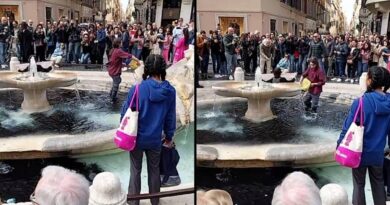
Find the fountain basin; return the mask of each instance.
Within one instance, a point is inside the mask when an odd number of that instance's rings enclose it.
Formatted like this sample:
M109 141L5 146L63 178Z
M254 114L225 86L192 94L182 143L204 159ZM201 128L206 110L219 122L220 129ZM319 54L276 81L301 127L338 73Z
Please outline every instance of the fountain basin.
M201 98L197 102L197 165L201 167L220 168L230 168L283 167L287 166L296 167L320 167L334 165L334 153L341 126L352 102L360 93L356 91L357 85L347 85L348 89L338 84L327 84L323 89L327 91L321 94L318 120L310 120L300 117L303 113L298 97L273 99L271 103L271 107L277 118L259 124L242 118L245 114L247 102L246 98L212 96L204 94L211 92L210 86L220 83L212 82L202 83L207 87L197 92Z
M65 87L73 85L77 82L77 76L75 73L67 71L56 71L54 72L45 74L46 76L42 78L34 79L30 79L25 77L21 74L16 72L4 72L0 73L0 88L15 88L22 89L24 93L24 100L21 106L23 111L27 113L43 112L52 109L52 107L47 100L46 93L46 89L50 88L59 87Z
M227 97L239 97L248 99L248 108L244 118L254 122L262 122L270 120L275 118L271 110L270 102L273 98L280 97L292 97L298 95L301 91L299 83L277 83L273 84L269 83L264 83L264 87L257 87L256 83L250 82L222 82L224 83L219 83L213 86L212 87L216 95Z

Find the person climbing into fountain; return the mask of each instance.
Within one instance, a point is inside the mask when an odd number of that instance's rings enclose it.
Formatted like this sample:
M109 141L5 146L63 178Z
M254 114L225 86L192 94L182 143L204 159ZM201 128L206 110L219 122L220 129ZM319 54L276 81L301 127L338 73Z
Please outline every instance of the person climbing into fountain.
M311 58L309 61L309 69L306 70L302 75L300 81L301 85L305 78L311 82L310 87L303 98L304 103L305 107L305 111L306 111L308 115L311 110L313 114L317 114L318 105L321 92L322 92L322 88L326 81L326 76L324 72L320 67L317 58Z
M114 103L117 101L117 95L121 81L121 77L122 67L123 67L122 63L124 59L131 59L131 58L137 61L137 65L139 66L140 65L139 60L132 55L126 52L121 49L121 39L117 38L118 39L114 39L113 45L113 49L111 50L109 62L107 63L108 67L108 72L110 76L113 80L113 84L110 93L110 97Z
M389 71L382 67L374 66L368 69L367 77L366 81L367 89L363 96L363 125L364 129L363 138L363 148L359 167L355 168L352 168L353 186L353 204L366 204L365 197L365 182L367 169L368 169L371 187L374 203L376 205L386 205L386 198L383 175L384 153L386 142L390 144L389 136L390 132L389 126L390 122L390 94L386 92L390 86L390 75ZM354 117L358 107L360 98L354 100L348 115L344 122L344 124L337 143L337 148L344 138L351 124L353 123ZM360 117L357 117L356 123L360 126Z
M160 164L162 141L162 132L165 136L164 147L172 147L173 137L176 127L176 92L174 87L165 79L166 75L166 61L161 55L151 54L146 58L144 71L143 80L139 85L139 104L138 127L137 140L135 149L130 152L130 172L129 195L139 195L141 190L141 177L143 153L146 153L148 173L149 191L150 194L160 192ZM130 90L127 98L123 105L121 113L121 121L125 114L135 91L136 86L133 86ZM151 198L151 205L159 205L159 198ZM133 205L139 205L139 200L133 200L128 204ZM136 110L135 102L130 109Z
M264 82L273 83L279 83L294 82L295 80L295 78L291 79L292 80L288 80L284 77L281 77L282 72L280 68L275 68L274 72L273 70L274 77L269 80L265 81L263 80Z

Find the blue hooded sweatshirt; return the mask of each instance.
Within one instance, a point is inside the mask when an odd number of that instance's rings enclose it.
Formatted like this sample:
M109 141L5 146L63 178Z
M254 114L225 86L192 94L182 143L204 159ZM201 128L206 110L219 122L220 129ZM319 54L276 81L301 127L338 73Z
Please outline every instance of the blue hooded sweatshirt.
M176 129L176 92L173 86L167 81L158 82L151 78L148 78L139 84L139 106L138 129L136 149L161 149L162 130L166 136L166 139L171 140ZM121 117L121 121L128 108L135 90L135 85L130 90L127 99L122 106ZM133 103L132 110L135 110L137 104Z
M360 166L383 166L384 156L384 150L389 133L390 129L390 94L383 95L383 94L376 92L371 92L363 94L363 115L364 127L363 148L362 157L361 161ZM340 144L353 120L356 111L359 103L359 99L355 99L353 103L350 111L348 116L345 121L339 138L337 142L337 146ZM358 126L360 122L360 117L358 114L357 121Z

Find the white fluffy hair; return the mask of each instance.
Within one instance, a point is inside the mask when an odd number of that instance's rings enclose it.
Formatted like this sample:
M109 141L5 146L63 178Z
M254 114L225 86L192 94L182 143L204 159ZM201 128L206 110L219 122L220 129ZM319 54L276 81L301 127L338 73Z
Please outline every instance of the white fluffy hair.
M345 189L341 186L340 185L331 183L332 184L328 184L322 187L320 191L321 201L322 199L322 205L348 205L348 195Z
M321 205L321 200L318 188L312 179L306 174L302 172L293 172L287 176L279 186L275 188L275 189L272 201L272 205Z
M223 190L215 189L213 189L206 192L201 190L197 191L197 203L195 204L202 205L233 205L233 201L229 193Z
M71 170L58 166L46 166L42 172L42 176L37 185L35 191L35 197L37 202L41 205L88 205L89 193L89 182L85 178L85 177Z

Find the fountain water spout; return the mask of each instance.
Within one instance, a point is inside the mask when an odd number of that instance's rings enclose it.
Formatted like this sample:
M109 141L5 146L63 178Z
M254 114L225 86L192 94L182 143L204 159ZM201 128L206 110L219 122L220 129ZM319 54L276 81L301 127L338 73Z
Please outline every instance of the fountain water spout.
M30 62L30 79L34 81L35 80L38 78L38 74L36 62L34 58L35 57L31 57Z
M260 67L257 67L256 71L255 72L255 81L258 86L258 87L262 87L263 86L262 77L262 73Z

